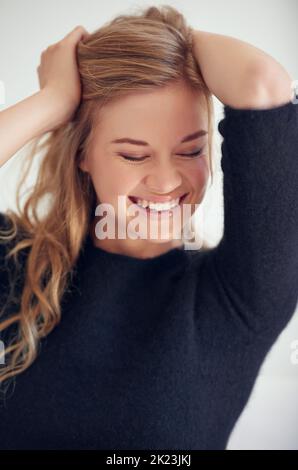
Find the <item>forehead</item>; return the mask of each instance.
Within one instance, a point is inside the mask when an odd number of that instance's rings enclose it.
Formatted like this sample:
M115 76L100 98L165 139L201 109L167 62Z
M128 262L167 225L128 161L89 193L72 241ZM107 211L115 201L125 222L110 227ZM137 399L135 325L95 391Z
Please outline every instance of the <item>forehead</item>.
M181 133L184 135L203 127L207 128L208 118L206 99L202 92L191 89L185 85L180 83L153 90L139 91L118 99L114 102L108 104L103 108L98 120L101 135L106 134L110 137L116 138L121 137L119 133L131 134L140 138L148 136L148 133L164 135L175 133Z

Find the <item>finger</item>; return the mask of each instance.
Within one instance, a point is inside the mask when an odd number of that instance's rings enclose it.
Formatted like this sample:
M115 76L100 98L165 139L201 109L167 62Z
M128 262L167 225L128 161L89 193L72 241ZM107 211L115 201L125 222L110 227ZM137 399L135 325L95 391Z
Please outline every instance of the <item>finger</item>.
M90 36L91 36L91 33L87 32L85 33L84 33L81 39L85 40L86 39Z
M76 42L86 35L89 35L88 31L82 26L81 25L76 27L65 36L65 39L73 40Z

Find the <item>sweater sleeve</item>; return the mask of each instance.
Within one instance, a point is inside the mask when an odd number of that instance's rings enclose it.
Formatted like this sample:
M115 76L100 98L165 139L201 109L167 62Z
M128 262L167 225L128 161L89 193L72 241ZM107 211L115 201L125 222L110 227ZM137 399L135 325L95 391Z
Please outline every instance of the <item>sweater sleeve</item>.
M220 241L213 251L211 258L218 283L222 305L229 305L232 317L252 334L259 334L264 338L278 335L287 324L295 311L298 297L298 105L289 102L281 106L264 109L238 109L224 105L224 118L218 123L218 129L223 138L221 145L222 154L221 163L223 174L224 220L224 232Z

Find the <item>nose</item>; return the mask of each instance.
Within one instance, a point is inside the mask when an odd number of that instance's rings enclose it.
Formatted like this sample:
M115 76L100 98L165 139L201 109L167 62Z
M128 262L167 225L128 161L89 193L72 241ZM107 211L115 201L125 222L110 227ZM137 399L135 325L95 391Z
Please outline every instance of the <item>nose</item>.
M160 193L169 193L173 192L176 188L180 187L182 182L182 178L180 173L176 166L168 160L166 161L160 161L154 165L154 169L147 175L145 183L148 188L153 192Z

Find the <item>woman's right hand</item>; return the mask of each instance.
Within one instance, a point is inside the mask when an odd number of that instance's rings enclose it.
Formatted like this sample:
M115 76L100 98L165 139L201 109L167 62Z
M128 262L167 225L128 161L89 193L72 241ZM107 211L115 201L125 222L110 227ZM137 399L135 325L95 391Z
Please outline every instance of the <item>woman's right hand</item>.
M70 120L79 104L81 99L81 84L78 70L76 54L76 48L79 41L86 38L90 35L82 26L77 26L60 41L50 46L42 52L40 64L37 69L39 80L40 91L41 90L48 95L51 102L51 107L57 105L57 124L54 128L66 123Z

